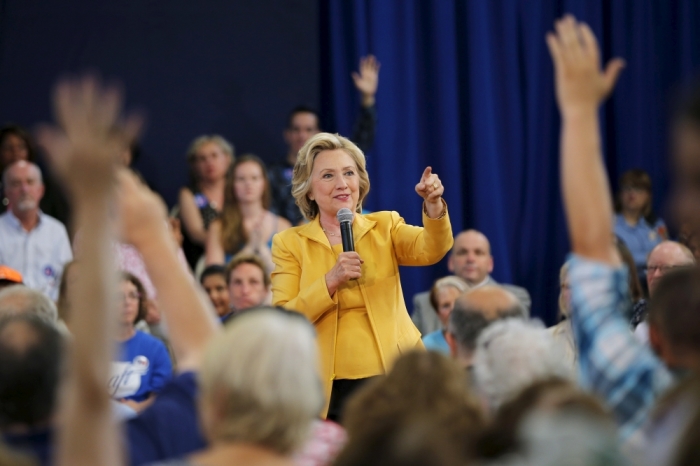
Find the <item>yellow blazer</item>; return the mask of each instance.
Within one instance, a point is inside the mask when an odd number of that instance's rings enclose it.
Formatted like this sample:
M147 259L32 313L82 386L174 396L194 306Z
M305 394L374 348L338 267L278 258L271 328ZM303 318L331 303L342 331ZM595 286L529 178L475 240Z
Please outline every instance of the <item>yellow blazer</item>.
M441 219L431 219L423 212L423 227L407 225L398 213L385 211L364 215L356 214L353 223L355 249L363 260L362 275L358 280L381 362L386 373L395 358L403 352L421 345L420 333L411 321L403 297L398 267L430 265L439 261L452 248L453 238L449 217L446 213ZM332 386L338 318L338 306L337 293L331 298L325 283L325 274L335 266L336 257L317 217L312 222L280 232L273 237L272 254L275 269L272 274L273 305L303 313L316 327L321 361L321 375L325 390L327 411Z

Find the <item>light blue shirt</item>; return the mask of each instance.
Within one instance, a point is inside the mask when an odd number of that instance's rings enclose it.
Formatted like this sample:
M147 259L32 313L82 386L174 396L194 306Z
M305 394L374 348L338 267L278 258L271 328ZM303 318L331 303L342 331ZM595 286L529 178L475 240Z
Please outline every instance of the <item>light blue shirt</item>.
M42 292L53 300L57 300L61 276L66 263L72 260L73 256L67 232L61 222L39 211L39 221L33 230L28 232L23 228L20 221L9 211L0 216L0 264L8 266L22 273L24 284L31 288Z
M438 330L423 336L423 343L427 350L438 352L448 356L450 355L450 349L448 344L445 338L442 330Z
M635 226L629 226L622 215L619 214L615 216L615 222L614 231L616 236L623 241L631 253L640 275L646 270L646 264L648 256L654 247L663 241L662 235L666 235L666 226L662 219L658 219L654 225L649 225L644 218L640 218L638 222Z

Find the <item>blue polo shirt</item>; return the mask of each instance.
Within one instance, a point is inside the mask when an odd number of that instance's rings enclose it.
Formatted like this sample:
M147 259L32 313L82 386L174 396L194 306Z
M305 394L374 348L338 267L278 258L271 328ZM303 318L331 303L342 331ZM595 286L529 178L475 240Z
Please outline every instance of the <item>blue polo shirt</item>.
M649 254L655 246L662 242L667 234L666 225L662 219L658 219L652 226L642 217L635 226L630 226L625 220L621 214L615 216L615 224L614 231L616 236L623 241L631 253L638 270L638 274L643 275L646 268L647 259Z

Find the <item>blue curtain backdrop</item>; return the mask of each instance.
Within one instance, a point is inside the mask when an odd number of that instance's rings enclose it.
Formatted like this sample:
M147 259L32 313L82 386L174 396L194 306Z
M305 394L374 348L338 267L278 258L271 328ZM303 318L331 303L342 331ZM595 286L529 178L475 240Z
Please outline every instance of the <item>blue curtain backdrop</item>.
M495 279L527 287L533 297L533 314L551 323L555 320L558 289L558 270L568 250L558 177L559 118L554 102L553 69L543 37L557 17L568 11L590 24L599 39L605 59L619 55L628 61L614 96L603 110L604 150L613 185L624 170L639 167L652 173L656 208L663 216L667 189L667 130L674 87L697 71L700 60L700 3L695 0L435 0L330 0L321 2L321 37L322 107L327 126L349 135L359 101L347 83L360 55L375 53L382 65L377 103L379 118L376 145L367 155L372 187L367 207L377 210L397 210L411 223L420 223L420 201L413 189L427 164L443 179L454 231L475 227L490 237L495 263ZM440 266L401 270L404 292L409 308L412 294L427 289L434 279L447 273L444 261Z

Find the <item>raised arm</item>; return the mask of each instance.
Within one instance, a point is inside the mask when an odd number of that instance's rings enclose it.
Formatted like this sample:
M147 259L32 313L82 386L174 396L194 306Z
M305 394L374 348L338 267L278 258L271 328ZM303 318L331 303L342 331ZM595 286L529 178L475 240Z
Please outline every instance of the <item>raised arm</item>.
M121 105L121 95L113 88L102 88L93 77L76 81L63 81L57 86L54 96L54 108L60 127L46 126L40 129L39 140L48 153L55 172L69 190L72 206L75 210L76 228L82 231L81 248L83 255L75 284L72 288L73 337L69 353L69 371L62 390L63 399L60 404L57 465L123 465L122 444L112 418L110 398L106 389L112 355L116 308L114 297L116 289L116 277L111 248L115 235L114 221L108 217L115 200L115 169L120 154L137 135L141 120L132 117L122 126L118 121Z
M202 353L206 344L219 328L215 318L216 314L207 298L199 290L178 259L177 251L167 225L165 206L157 195L152 192L133 175L127 172L122 172L119 177L120 185L120 203L124 240L137 248L143 257L147 271L158 293L159 304L167 322L170 339L176 357L178 369L181 372L198 369Z
M614 265L621 263L612 241L612 201L602 156L598 114L598 107L612 91L624 64L621 59L610 60L604 71L601 71L598 43L587 24L579 23L570 15L556 22L556 32L547 34L546 40L554 62L557 100L562 118L561 155L561 177L565 209L573 252L583 257Z

